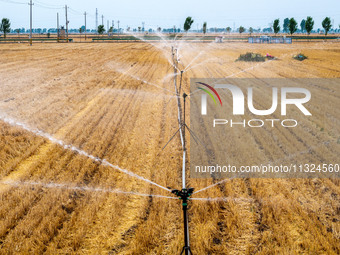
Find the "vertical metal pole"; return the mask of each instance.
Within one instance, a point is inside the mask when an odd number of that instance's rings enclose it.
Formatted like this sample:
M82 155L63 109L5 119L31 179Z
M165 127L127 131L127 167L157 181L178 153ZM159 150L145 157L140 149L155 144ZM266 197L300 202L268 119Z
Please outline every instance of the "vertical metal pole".
M181 93L182 81L183 74L183 70L181 71L180 80L179 93Z
M32 0L30 0L30 5L29 3L30 7L30 37L29 35L30 42L30 46L32 46L32 7L33 5Z
M87 13L86 12L84 13L85 17L85 32L84 30L85 34L85 42L87 37L86 35L87 27L86 21L86 17Z
M96 29L95 27L97 34L98 32L98 11L96 7Z
M184 106L183 121L183 133L184 147L184 151L186 151L186 138L185 134L186 124L186 99L187 96L184 92L183 96L184 102Z
M186 187L186 162L186 138L185 134L186 124L186 98L187 96L184 92L183 97L184 101L183 120L183 141L184 139L183 145L184 149L183 160L183 189L187 188ZM189 255L189 229L188 225L187 206L187 200L186 198L184 202L183 200L183 206L184 226L184 230L185 246L188 249L185 249L185 255Z
M181 252L181 255L184 253L186 255L192 254L190 247L189 238L189 231L188 218L187 209L189 197L191 196L194 190L195 189L191 188L185 189L187 188L180 190L172 190L172 193L179 197L182 201L183 219L184 240L184 245Z
M59 29L59 13L57 13L57 42L59 42L59 36L60 38Z
M69 40L68 37L68 25L69 21L68 23L67 12L67 5L65 5L65 10L66 24L66 34L67 44Z
M184 227L184 234L185 244L184 251L185 255L189 255L189 240L188 225L187 208L187 199L184 199L183 202L183 211Z
M186 152L184 149L183 154L183 159L181 160L183 160L182 164L183 162L182 169L182 188L185 189L186 187L186 173L185 168L186 156Z
M102 26L104 26L104 16L102 14Z
M182 112L180 96L180 92L177 87L177 81L178 59L178 53L176 49L172 46L172 56L174 71L174 82L175 92L177 96L178 110L178 115L179 129L182 146L183 152L182 180L182 191L176 190L171 191L182 199L182 203L184 226L183 224L184 230L184 246L181 253L187 255L192 254L189 244L189 230L188 221L187 208L188 198L191 196L194 189L192 188L186 188L186 140L185 136L186 122L185 114L186 116L186 100L187 94L183 93L184 104L183 115L182 117ZM183 72L181 70L180 85L182 82L182 76Z
M118 31L117 31L119 35L120 30L119 32L119 25L120 21L118 19Z
M182 184L182 188L185 189L186 187L186 138L185 134L186 124L185 119L186 109L186 105L185 98L186 100L186 95L185 93L183 94L184 102L183 120L182 126L183 132L183 161L182 178L183 182Z

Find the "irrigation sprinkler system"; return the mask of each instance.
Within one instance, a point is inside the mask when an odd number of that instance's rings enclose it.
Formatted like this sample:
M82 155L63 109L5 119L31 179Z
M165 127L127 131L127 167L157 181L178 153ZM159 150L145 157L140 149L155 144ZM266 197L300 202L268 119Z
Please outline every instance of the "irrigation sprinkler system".
M175 92L177 96L178 116L179 129L176 132L166 145L172 140L175 135L179 132L182 146L183 153L182 176L182 189L180 190L175 189L171 192L182 200L183 219L184 235L184 245L182 249L181 253L187 255L192 254L189 241L189 234L188 215L187 211L188 209L188 205L189 197L193 194L194 188L187 188L186 183L186 139L185 132L186 128L190 130L186 124L185 119L186 100L187 94L183 92L183 102L184 108L182 114L182 110L181 99L180 94L182 85L183 71L179 69L178 62L179 64L178 50L172 46L171 51L174 70L174 82ZM180 71L180 85L178 90L177 83L178 71Z
M8 117L0 115L0 120L1 120L13 126L18 126L27 131L31 132L48 140L53 143L61 146L65 149L69 150L89 158L98 163L119 171L130 176L141 180L171 193L178 197L182 202L184 234L184 245L181 253L187 255L192 254L189 241L188 208L188 203L191 198L190 197L194 192L194 188L187 188L186 177L186 152L187 154L185 130L187 129L196 142L196 136L186 123L186 98L189 96L185 93L180 97L180 93L182 90L182 81L184 72L179 69L179 64L178 50L172 47L172 56L174 71L174 82L175 92L173 97L177 97L178 109L178 118L179 128L163 148L164 149L179 131L183 153L182 176L182 189L179 190L167 188L132 172L112 164L106 160L92 155L70 144L67 144L63 141L55 138L51 135L39 130L31 128L25 124ZM14 186L24 185L25 186L40 186L48 188L70 189L71 190L105 192L131 195L155 197L172 199L176 199L176 197L163 196L164 195L145 194L131 191L125 191L114 189L106 189L95 187L85 187L73 186L69 184L32 182L22 182L13 180L9 179L0 181L0 184ZM208 201L214 201L212 198L196 198L193 200ZM172 93L173 92L150 83L152 85ZM177 79L179 77L180 88L177 87ZM214 198L218 201L225 199L223 198ZM183 112L181 101L182 96L183 98ZM149 84L147 81L143 81L143 83ZM181 73L178 76L178 70Z
M0 115L0 120L13 126L18 126L27 131L31 132L48 140L53 143L61 146L65 149L86 157L102 165L118 171L132 177L148 183L175 195L173 196L168 196L152 194L146 194L133 191L125 191L116 189L82 186L76 186L71 184L53 183L47 183L13 180L10 178L0 181L0 184L4 185L17 186L21 185L28 186L40 186L48 188L54 188L84 191L103 192L127 195L133 195L147 197L154 197L170 199L180 199L182 203L184 235L184 244L181 253L187 255L192 254L190 246L189 235L188 205L190 200L199 201L228 201L230 200L242 202L249 202L253 199L222 197L213 198L207 197L190 198L193 195L221 184L231 181L232 178L222 180L194 192L194 188L187 186L186 177L186 157L187 153L186 130L188 130L192 138L200 143L204 146L186 123L186 101L188 96L192 95L195 91L188 95L184 92L181 96L183 81L183 74L195 66L193 63L198 57L195 58L185 67L179 65L180 61L178 49L172 45L171 50L172 62L167 59L173 68L174 86L175 92L153 83L146 81L141 78L137 77L126 72L122 73L142 82L144 84L150 85L162 90L172 95L170 99L176 96L178 111L178 129L165 145L162 150L172 141L175 136L179 133L183 153L182 164L182 189L175 189L167 188L133 172L112 164L105 159L102 159L63 141L55 138L51 135L40 130L31 128L25 124L17 121L9 117ZM252 69L256 68L261 65L259 64L228 76L227 78ZM183 97L183 102L181 101Z

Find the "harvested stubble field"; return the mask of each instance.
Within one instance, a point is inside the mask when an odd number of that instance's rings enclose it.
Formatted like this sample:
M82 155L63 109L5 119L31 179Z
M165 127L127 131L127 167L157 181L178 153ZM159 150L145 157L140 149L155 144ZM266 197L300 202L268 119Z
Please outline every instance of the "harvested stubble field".
M0 45L0 202L0 254L179 254L182 247L182 217L179 201L160 197L146 197L112 192L115 188L122 191L171 196L168 192L156 186L120 172L111 167L56 144L20 126L10 125L9 118L26 125L33 131L49 134L94 156L103 159L166 187L177 188L181 187L181 147L178 137L161 153L162 148L178 127L176 99L173 95L172 67L165 55L162 44L127 43L123 44L37 44L32 47L22 44ZM335 179L234 179L197 194L197 197L228 197L245 199L215 202L193 201L189 210L192 251L197 254L340 254L340 181ZM185 67L197 56L184 75L184 89L189 92L189 77L224 77L229 76L247 78L340 78L340 44L318 42L287 45L251 45L243 43L217 44L194 44L184 43L181 47L181 61ZM239 55L249 51L278 56L279 60L259 64L255 63L235 62ZM321 138L331 142L330 146L320 146L324 153L339 154L339 124L333 130L325 130ZM307 136L283 145L319 155L304 143ZM189 185L199 190L217 181L189 179ZM331 100L339 102L339 88L325 88ZM291 57L301 52L309 57L301 63ZM339 109L335 109L335 121L339 123ZM258 135L259 144L264 143Z

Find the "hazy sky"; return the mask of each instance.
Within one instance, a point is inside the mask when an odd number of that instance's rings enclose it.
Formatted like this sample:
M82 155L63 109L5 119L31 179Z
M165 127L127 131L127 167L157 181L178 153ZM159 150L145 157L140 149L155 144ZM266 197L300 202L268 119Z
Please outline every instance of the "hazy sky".
M91 29L95 27L95 9L98 8L98 23L101 24L102 20L101 15L104 15L104 25L107 26L107 20L114 21L117 28L117 20L120 20L120 27L125 29L128 25L132 28L141 26L144 20L146 29L159 27L166 28L175 26L183 28L184 19L188 16L192 16L195 21L192 28L201 27L204 21L208 22L208 27L225 27L229 26L233 28L241 25L245 27L261 28L268 27L271 22L276 18L280 18L281 28L284 17L293 17L297 20L299 25L302 19L309 15L313 17L315 21L315 28L321 28L321 22L324 17L330 16L332 21L334 20L334 26L338 29L340 22L340 0L282 0L278 1L272 0L235 0L231 1L213 0L173 0L169 1L153 0L138 1L136 0L123 0L119 1L101 0L93 1L85 0L81 1L71 0L53 0L55 1L41 0L37 1L33 0L34 5L33 10L33 28L49 28L56 27L56 16L58 11L60 18L60 25L65 25L65 3L69 6L68 14L70 23L68 28L78 28L84 24L84 12L88 12L87 21L87 27ZM13 28L29 27L29 8L28 4L29 0L0 0L0 18L6 17L10 19Z

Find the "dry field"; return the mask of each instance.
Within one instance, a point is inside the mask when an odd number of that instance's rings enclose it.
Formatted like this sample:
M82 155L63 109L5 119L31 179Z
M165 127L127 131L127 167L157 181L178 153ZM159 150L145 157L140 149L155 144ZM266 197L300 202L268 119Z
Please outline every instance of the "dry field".
M179 254L182 247L182 217L179 200L160 197L146 197L130 194L115 193L116 190L170 196L164 189L123 173L101 161L91 159L87 155L92 155L139 175L165 187L181 188L181 145L178 137L162 152L161 149L178 127L176 102L171 74L173 68L169 63L169 48L162 44L151 45L144 43L100 44L36 44L30 47L26 44L0 44L0 254ZM233 179L200 193L195 197L223 197L236 198L226 201L192 201L189 209L192 252L199 254L340 254L340 180L333 179ZM189 91L189 78L194 77L224 77L229 76L247 78L340 78L340 43L328 43L318 42L287 45L251 45L244 43L206 44L180 44L181 63L184 67L194 60L184 75L184 90ZM329 145L321 145L317 148L327 154L339 155L339 109L335 109L333 130L319 122L313 125L324 129L319 140L330 141ZM236 57L248 51L278 56L280 60L262 64L235 62ZM307 137L286 141L285 145L317 156L318 152L306 144ZM48 134L87 153L82 155L46 139ZM198 190L218 181L189 179L189 185ZM339 103L339 87L325 88L325 95ZM302 62L291 59L293 55L302 52L310 58ZM257 133L259 146L265 142ZM12 125L16 121L27 126ZM252 153L264 153L260 150Z

